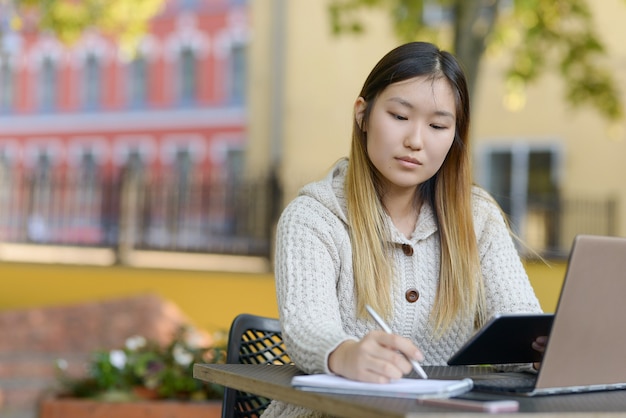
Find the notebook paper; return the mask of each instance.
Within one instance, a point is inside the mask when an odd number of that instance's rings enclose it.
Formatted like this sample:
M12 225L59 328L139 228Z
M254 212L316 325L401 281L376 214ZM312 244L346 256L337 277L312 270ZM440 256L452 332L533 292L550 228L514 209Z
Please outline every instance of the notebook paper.
M332 393L405 398L436 398L456 396L471 390L474 382L468 378L457 380L419 379L402 378L385 384L370 383L357 381L334 375L322 374L296 376L292 378L292 386L298 390Z

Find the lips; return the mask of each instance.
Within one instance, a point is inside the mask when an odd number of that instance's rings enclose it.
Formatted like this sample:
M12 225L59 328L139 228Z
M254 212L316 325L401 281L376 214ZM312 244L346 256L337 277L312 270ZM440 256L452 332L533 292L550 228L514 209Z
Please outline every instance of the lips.
M406 157L399 157L398 160L401 161L412 164L417 165L422 165L422 163L418 160L414 158L409 156L404 156Z

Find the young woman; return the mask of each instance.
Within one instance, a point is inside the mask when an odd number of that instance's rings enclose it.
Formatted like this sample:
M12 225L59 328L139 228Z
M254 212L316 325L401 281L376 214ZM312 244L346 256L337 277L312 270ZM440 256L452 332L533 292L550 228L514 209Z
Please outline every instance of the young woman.
M416 42L399 46L383 57L370 73L354 105L354 125L349 159L339 161L324 180L305 186L284 211L278 224L275 266L277 296L285 341L290 355L297 366L309 373L332 373L363 381L383 383L412 371L407 356L428 365L445 365L449 357L493 314L507 312L542 312L521 262L499 207L485 191L472 185L469 142L470 106L465 76L455 57L431 44ZM264 416L306 414L303 410L274 401ZM385 317L395 334L383 333L364 309L369 304Z

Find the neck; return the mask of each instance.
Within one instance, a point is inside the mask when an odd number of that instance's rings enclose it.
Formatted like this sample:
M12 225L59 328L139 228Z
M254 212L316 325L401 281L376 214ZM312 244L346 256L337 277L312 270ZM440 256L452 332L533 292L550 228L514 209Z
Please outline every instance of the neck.
M414 230L416 225L421 203L415 197L416 188L399 191L388 191L383 198L382 203L397 229L409 239Z

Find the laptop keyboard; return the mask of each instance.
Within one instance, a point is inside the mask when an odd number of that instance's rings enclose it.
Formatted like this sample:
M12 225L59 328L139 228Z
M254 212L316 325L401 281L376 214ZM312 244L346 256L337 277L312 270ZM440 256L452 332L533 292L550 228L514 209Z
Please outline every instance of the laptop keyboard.
M496 391L515 392L521 393L534 391L536 383L536 376L528 374L517 374L514 376L509 375L495 378L474 379L474 389L478 391L488 391L492 392Z
M462 366L425 366L424 368L430 378L439 379L444 379L468 377L473 379L474 385L474 390L478 391L499 392L515 392L519 393L532 392L535 387L537 375L535 374L523 372L502 372L492 367Z
M446 379L463 378L468 377L473 378L477 376L490 376L498 371L492 367L488 366L425 366L423 367L429 378L436 379Z

